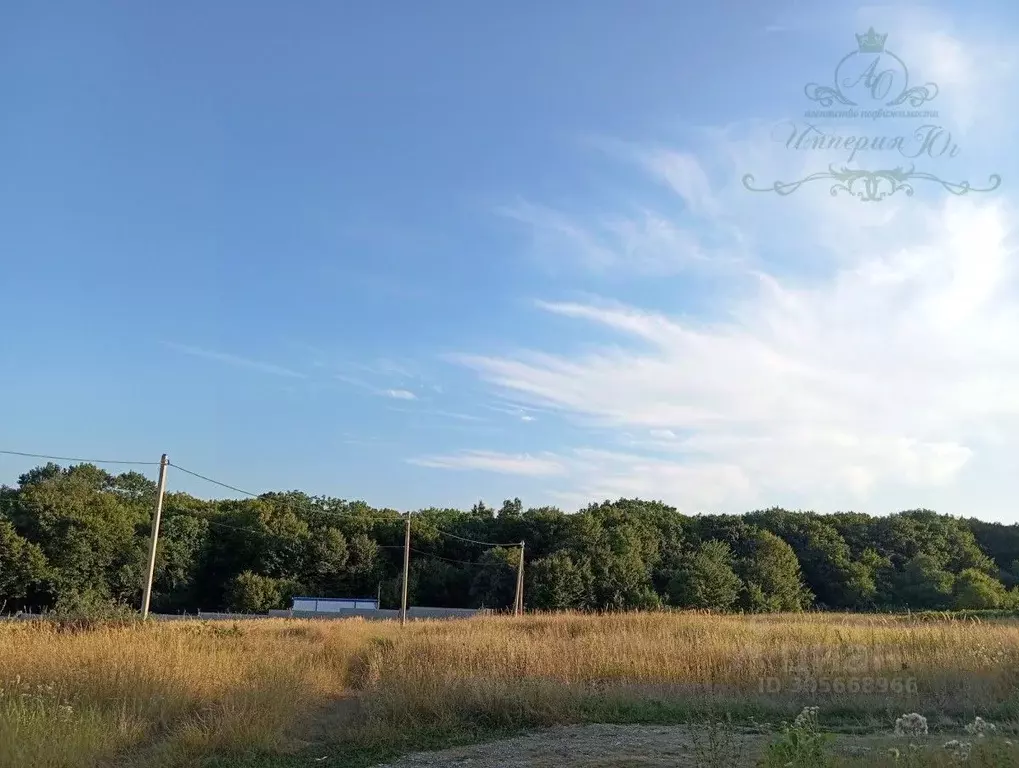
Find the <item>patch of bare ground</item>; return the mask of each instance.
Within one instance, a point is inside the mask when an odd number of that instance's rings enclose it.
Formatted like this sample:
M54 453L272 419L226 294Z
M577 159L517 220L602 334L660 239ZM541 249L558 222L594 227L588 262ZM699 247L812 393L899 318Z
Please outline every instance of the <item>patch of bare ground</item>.
M565 726L539 730L509 739L464 747L408 755L381 768L434 768L449 766L476 768L554 767L603 768L684 766L698 767L711 764L705 762L709 734L690 726L659 726L593 724ZM763 748L764 736L755 733L731 731L725 735L725 744L715 748L727 758L717 765L753 765Z
M556 727L538 730L508 739L430 752L413 753L378 768L664 768L750 768L759 764L773 735L745 728L682 725L668 726L589 724ZM933 734L906 739L885 733L868 734L834 734L830 753L844 766L898 764L898 758L893 752L909 753L916 748L932 758L930 763L920 760L909 765L943 765L950 755L943 753L942 743L953 738L968 738L963 734ZM1013 762L981 762L980 765L1017 765Z

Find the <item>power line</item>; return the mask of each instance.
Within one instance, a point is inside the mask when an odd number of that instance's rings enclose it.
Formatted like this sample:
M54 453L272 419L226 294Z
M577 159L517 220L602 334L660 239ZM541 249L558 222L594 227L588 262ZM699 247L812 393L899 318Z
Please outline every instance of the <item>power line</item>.
M180 466L171 462L170 466L185 473L222 487L226 488L253 498L258 499L260 495L236 487L211 478Z
M425 552L412 548L409 551L422 556L430 557L447 562L471 566L483 566L487 564L474 561L466 561L453 559L432 553Z
M265 535L267 531L260 531L252 528L235 526L215 521L205 514L192 510L169 505L166 510L168 519L174 515L186 515L205 522L210 525L237 531L247 532L257 535Z
M114 460L92 459L37 454L24 452L4 450L0 450L0 454L24 457L45 459L49 460L73 462L88 464L112 464L129 465L152 466L158 466L160 462L148 461Z
M500 543L488 542L464 537L444 531L440 529L434 528L434 530L439 534L470 543L493 547L520 547L520 542L506 543Z
M324 509L320 507L312 507L315 513L332 516L347 520L370 519L382 520L390 522L396 522L402 520L400 516L392 516L364 513L342 513L337 511ZM169 465L185 473L214 484L248 496L255 499L260 499L266 494L256 494L185 468L171 462ZM286 505L292 508L292 499L285 497Z
M410 551L421 556L434 558L448 562L453 563L471 566L483 566L488 564L475 561L466 561L449 558L433 553L421 551L411 547ZM378 545L377 549L393 549L404 550L403 545Z
M246 532L258 535L264 535L265 531L258 531L254 529L234 526L217 522L207 518L202 518L197 515L193 515L198 519L203 519L210 525L237 531ZM193 513L185 513L189 515ZM181 510L175 510L179 512Z
M145 466L159 466L159 462L145 461L88 459L4 450L0 450L0 454L61 461L97 464L115 464ZM258 494L218 480L186 468L172 462L167 464L184 473L221 487L231 490L254 499L259 499L265 494ZM317 514L329 515L348 520L371 519L392 522L400 521L402 516L391 516L367 513L344 513L317 507L313 509ZM461 536L436 528L430 528L441 535L465 542L490 547L518 547L520 542L504 543L489 542ZM292 499L286 498L288 508L292 503Z

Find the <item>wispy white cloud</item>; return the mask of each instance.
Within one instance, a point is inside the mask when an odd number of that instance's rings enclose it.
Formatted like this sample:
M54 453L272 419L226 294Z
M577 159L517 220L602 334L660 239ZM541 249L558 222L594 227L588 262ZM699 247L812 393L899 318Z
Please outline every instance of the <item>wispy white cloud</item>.
M465 356L460 359L494 385L536 402L622 429L644 426L660 439L676 429L695 433L679 445L696 460L752 471L760 487L839 485L852 494L866 492L879 483L936 484L950 481L974 454L967 443L1000 418L1019 416L1019 348L1011 340L1019 337L1019 307L1014 302L1014 249L1006 242L1012 216L1002 206L948 200L914 250L866 257L819 287L797 288L765 276L755 297L731 307L731 321L682 323L665 315L617 305L543 304L543 309L630 335L641 347L612 346L578 356L531 353L515 357Z
M736 278L718 289L714 312L692 320L678 304L673 312L605 299L538 301L539 310L574 320L589 336L583 351L553 354L536 348L510 354L468 353L454 357L508 399L556 411L580 425L593 424L628 448L623 451L593 450L594 440L548 458L564 468L548 485L550 492L579 501L624 494L665 498L686 508L704 507L735 511L751 505L781 503L830 510L852 506L888 512L893 499L951 498L955 514L973 513L965 504L1014 497L1019 484L999 473L990 488L984 481L993 455L1019 448L1019 260L1014 191L957 198L919 181L916 192L867 205L823 186L805 187L789 197L746 191L739 178L753 172L759 185L802 178L838 158L788 151L774 141L768 121L751 121L699 132L695 150L617 145L636 166L674 191L697 220L666 221L664 230L693 242L709 264L737 252L744 260ZM980 45L926 28L901 44L921 80L942 78L948 90L983 93L981 69L962 60ZM530 217L535 228L566 232L574 244L593 244L591 264L618 264L619 238L605 238L606 215L548 220ZM966 138L973 151L947 170L952 179L980 177L979 135ZM996 132L1011 124L1002 100L984 99L979 109L997 108L992 116L972 121L974 130ZM948 52L939 69L921 74L936 50ZM1000 87L1005 65L987 75ZM627 209L644 209L640 192ZM965 104L961 98L944 102L949 110Z
M637 156L647 171L664 182L682 198L689 210L695 214L714 216L720 212L720 204L715 195L708 177L697 158L692 153L676 151L661 146L637 152Z
M649 208L642 208L635 214L603 216L594 221L543 206L520 202L513 206L501 208L498 212L526 225L531 236L536 257L552 265L578 265L595 272L621 271L652 275L665 275L678 273L704 262L706 258L702 247L691 231L676 226L666 218Z
M380 358L375 360L367 362L360 362L350 363L349 366L367 373L383 376L394 376L400 378L420 378L421 376L410 363L388 358Z
M334 374L333 377L336 380L378 396L407 401L417 400L418 396L411 390L400 388L380 388L360 378L351 376L344 374Z
M390 407L389 410L427 416L434 416L442 418L468 422L483 422L487 420L482 417L464 413L428 408L404 408Z
M388 389L381 393L388 397L401 400L416 400L417 396L411 391L403 389Z
M477 422L482 422L487 420L483 418L475 415L439 410L431 410L429 413L442 417L455 419L464 421Z
M366 390L375 391L375 387L361 379L344 374L334 374L333 378L338 381Z
M932 82L938 86L938 95L931 105L939 110L939 121L958 135L966 136L976 129L982 132L997 125L1004 127L1005 122L1011 138L1012 121L1001 121L1002 115L1010 112L1010 106L1003 101L1014 88L1019 61L1019 53L1014 44L1014 30L1001 26L976 28L977 21L956 17L932 7L886 5L860 8L855 14L860 31L874 24L889 35L888 46L908 64L912 84Z
M549 499L568 508L579 508L592 501L623 497L680 499L685 509L691 512L707 511L737 496L750 501L751 481L740 468L722 464L684 465L673 460L632 453L581 448L565 453L543 453L536 456L489 451L471 451L410 459L410 463L441 470L470 470L544 478L555 483L546 494Z
M537 410L519 406L508 406L487 404L483 406L497 412L512 416L523 422L532 422L537 420L537 417L530 415Z
M409 463L425 467L452 470L480 470L502 474L533 476L547 476L563 474L566 470L563 464L557 459L547 454L536 456L525 454L516 455L489 451L464 451L459 453L418 457L408 459Z
M231 365L274 375L295 378L307 378L305 374L282 366L246 358L233 354L197 347L170 342L166 342L165 346L184 354L207 359Z

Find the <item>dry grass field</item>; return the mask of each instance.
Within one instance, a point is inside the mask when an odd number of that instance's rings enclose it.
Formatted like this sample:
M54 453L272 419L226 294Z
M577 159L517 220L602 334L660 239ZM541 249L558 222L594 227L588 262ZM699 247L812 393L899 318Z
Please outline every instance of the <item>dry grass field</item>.
M734 728L773 729L808 705L818 706L822 728L835 732L890 733L898 716L914 712L925 714L932 733L954 734L977 715L998 724L998 736L1010 731L1019 714L1019 623L1007 620L922 620L907 617L815 614L746 616L646 613L602 616L558 615L413 622L403 629L389 622L266 619L235 622L167 622L73 632L44 623L0 623L0 766L291 766L368 764L417 748L469 742L530 728L590 722L672 724L726 721Z

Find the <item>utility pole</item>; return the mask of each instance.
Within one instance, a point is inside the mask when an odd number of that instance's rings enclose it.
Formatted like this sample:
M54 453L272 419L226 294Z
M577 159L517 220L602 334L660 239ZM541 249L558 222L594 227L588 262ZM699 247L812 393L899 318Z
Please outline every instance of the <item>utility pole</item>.
M169 464L166 453L161 455L160 465L157 488L157 496L152 525L147 576L144 592L142 608L142 617L144 621L147 617L149 610L157 547L157 542L166 483L166 471Z
M522 616L523 612L523 591L524 581L523 577L524 561L524 542L521 540L519 559L514 610L514 616Z
M411 514L408 510L406 520L403 569L402 590L400 617L400 623L402 627L406 624L407 609L408 583L409 569L410 542L411 520Z

